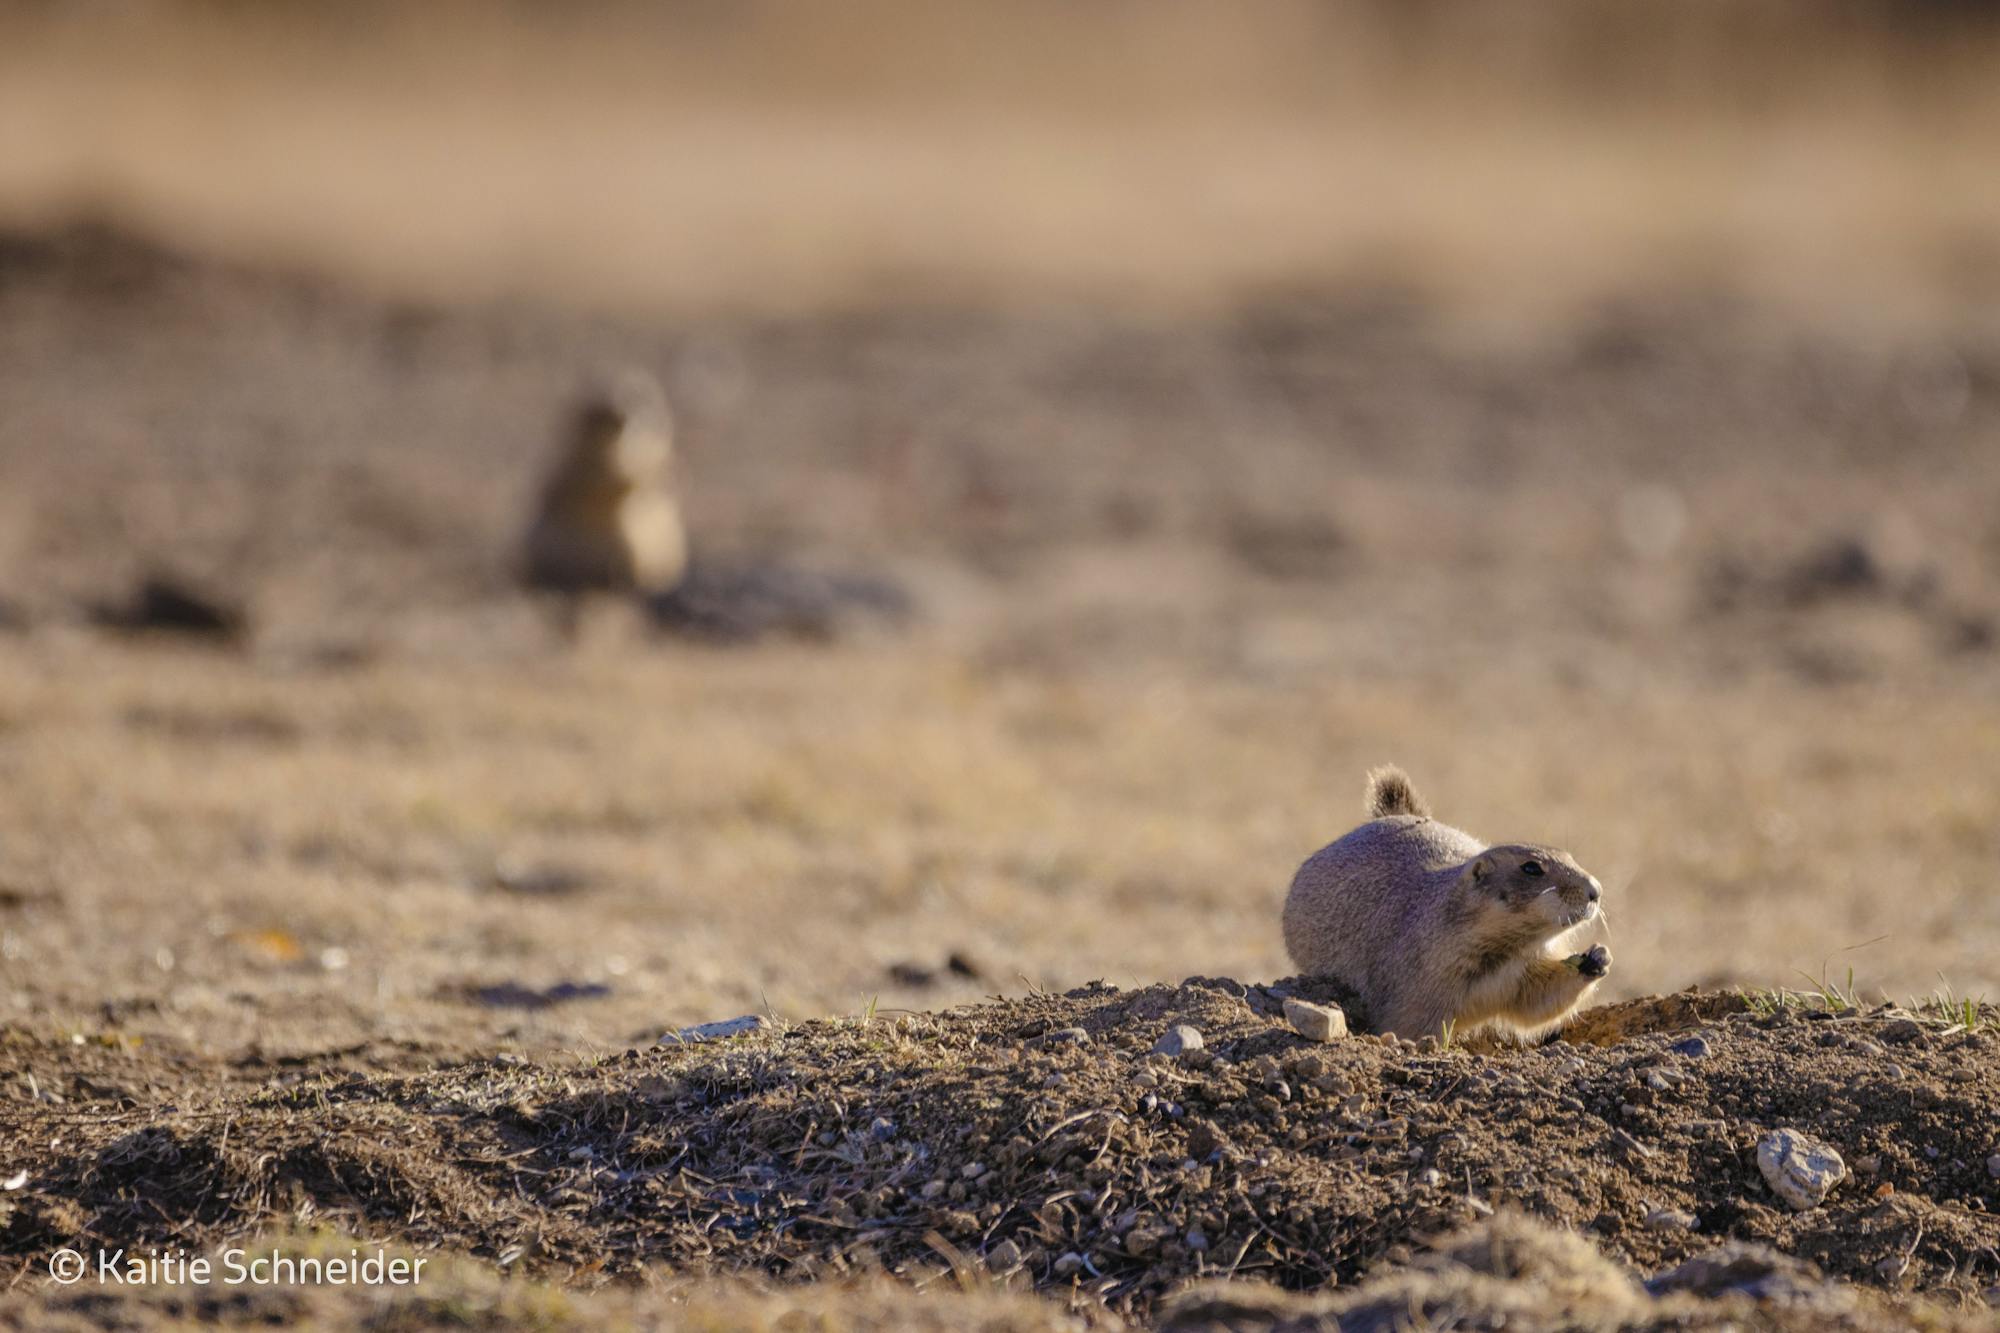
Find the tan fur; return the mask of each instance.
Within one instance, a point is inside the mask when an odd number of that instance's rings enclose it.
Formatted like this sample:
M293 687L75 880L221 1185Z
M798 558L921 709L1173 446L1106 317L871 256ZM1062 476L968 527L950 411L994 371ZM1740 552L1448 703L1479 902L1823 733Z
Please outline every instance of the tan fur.
M673 476L672 422L663 393L650 377L628 372L585 398L576 413L557 465L544 486L525 544L524 581L534 587L574 594L595 590L661 594L678 585L687 568L688 546Z
M1529 1035L1548 1030L1573 1009L1610 963L1607 951L1569 955L1563 945L1596 916L1601 887L1565 851L1528 843L1490 846L1423 813L1382 813L1321 850L1299 868L1284 906L1283 927L1288 952L1303 973L1336 977L1362 995L1375 1030L1409 1036L1437 1034L1448 1022L1461 1032L1490 1021ZM1370 776L1369 810L1428 811L1400 770L1383 769Z
M1390 765L1371 770L1368 775L1368 788L1367 807L1372 815L1378 818L1393 815L1407 815L1429 819L1431 811L1415 791L1410 779L1400 768Z

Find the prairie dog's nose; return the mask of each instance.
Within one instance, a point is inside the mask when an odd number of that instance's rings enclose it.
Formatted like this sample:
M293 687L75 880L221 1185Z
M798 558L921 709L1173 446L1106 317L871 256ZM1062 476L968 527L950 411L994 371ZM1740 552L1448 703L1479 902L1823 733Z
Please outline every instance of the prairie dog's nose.
M1602 894L1601 887L1593 877L1589 882L1586 892L1587 901L1595 903L1601 899Z

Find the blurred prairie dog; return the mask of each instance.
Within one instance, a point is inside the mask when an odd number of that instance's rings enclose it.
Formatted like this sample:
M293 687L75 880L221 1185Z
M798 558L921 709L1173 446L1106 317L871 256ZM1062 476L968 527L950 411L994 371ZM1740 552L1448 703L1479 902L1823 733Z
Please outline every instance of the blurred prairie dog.
M1567 953L1566 942L1599 915L1600 884L1563 850L1534 843L1491 845L1435 820L1402 771L1388 766L1369 773L1367 806L1371 819L1316 853L1297 871L1283 909L1286 949L1303 973L1336 977L1363 996L1375 1030L1409 1037L1438 1034L1448 1022L1459 1032L1491 1021L1530 1036L1553 1029L1609 969L1611 957L1602 944L1582 953Z
M673 423L665 396L657 382L642 372L625 370L586 394L572 418L561 456L544 486L525 542L524 581L530 586L574 595L595 590L659 594L672 590L687 572L688 544L673 474Z

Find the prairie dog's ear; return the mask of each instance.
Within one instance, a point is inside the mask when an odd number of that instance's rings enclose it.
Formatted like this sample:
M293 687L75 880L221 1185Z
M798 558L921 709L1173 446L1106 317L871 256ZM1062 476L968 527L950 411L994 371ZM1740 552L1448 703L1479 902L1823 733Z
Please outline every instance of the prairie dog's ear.
M1477 884L1485 884L1491 877L1494 869L1491 858L1489 853L1482 853L1473 860L1470 869L1471 878Z

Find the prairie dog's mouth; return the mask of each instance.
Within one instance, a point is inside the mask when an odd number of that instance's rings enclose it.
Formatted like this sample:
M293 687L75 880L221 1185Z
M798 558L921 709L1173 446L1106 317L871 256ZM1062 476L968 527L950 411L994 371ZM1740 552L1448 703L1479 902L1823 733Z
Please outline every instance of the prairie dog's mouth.
M1573 909L1570 913L1566 924L1572 926L1586 922L1594 918L1598 913L1598 904L1587 900L1580 908Z

